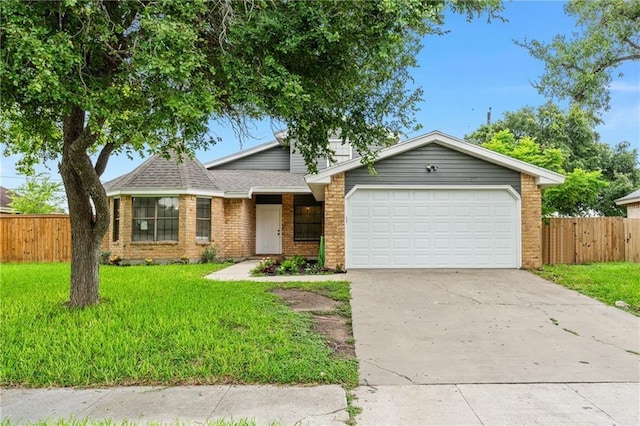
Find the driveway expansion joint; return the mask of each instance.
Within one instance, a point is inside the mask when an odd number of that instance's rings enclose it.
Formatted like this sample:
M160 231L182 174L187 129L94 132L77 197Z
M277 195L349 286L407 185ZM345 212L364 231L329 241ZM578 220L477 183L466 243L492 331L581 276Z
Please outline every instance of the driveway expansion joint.
M569 383L564 384L570 389L572 390L578 395L590 404L596 408L602 413L608 417L615 425L616 421L613 417L612 417L598 405L583 395Z

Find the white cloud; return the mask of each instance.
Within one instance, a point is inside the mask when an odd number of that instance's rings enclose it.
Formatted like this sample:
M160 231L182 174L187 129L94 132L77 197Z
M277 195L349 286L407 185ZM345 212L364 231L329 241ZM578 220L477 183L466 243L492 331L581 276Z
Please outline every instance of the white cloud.
M619 81L613 81L610 86L610 90L614 92L636 92L640 93L640 83L636 83Z

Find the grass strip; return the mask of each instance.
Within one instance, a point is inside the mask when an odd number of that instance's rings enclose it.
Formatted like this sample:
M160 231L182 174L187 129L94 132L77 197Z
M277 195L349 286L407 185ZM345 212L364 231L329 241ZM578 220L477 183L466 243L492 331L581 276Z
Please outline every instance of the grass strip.
M540 276L610 305L615 305L615 301L623 301L630 305L629 311L640 316L640 264L627 262L611 262L609 263L596 263L581 265L545 265L541 271L535 271Z

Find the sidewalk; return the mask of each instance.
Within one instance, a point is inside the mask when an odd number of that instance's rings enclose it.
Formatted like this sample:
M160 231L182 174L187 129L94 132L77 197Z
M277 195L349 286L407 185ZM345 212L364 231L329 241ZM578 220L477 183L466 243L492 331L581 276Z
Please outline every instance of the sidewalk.
M10 420L14 424L41 422L53 423L58 419L109 420L115 423L144 424L152 422L169 425L182 424L197 424L224 419L228 421L253 420L258 425L269 425L275 422L284 425L344 425L348 418L345 389L335 385L301 387L297 386L229 386L127 387L80 390L64 388L58 389L6 389L2 391L0 421ZM516 424L539 425L574 424L607 425L640 425L640 383L558 383L548 384L525 384L490 384L363 386L355 389L356 399L352 405L363 409L356 417L357 425L499 425Z
M122 387L82 390L65 388L47 389L2 389L0 408L0 421L11 420L12 424L21 424L39 422L55 423L58 419L99 420L110 420L119 424L125 421L143 424L152 422L174 425L178 423L199 424L220 419L237 421L243 419L254 420L259 426L276 422L286 425L344 425L349 416L346 411L346 397L344 389L336 385L308 387L274 386L244 386L229 385L225 386L143 387Z

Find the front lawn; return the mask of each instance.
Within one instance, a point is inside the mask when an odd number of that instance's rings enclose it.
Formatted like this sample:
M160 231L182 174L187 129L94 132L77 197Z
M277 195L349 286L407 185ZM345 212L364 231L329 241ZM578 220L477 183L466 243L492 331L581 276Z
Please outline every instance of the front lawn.
M537 272L542 277L601 301L610 305L614 305L616 301L623 301L630 305L630 311L640 316L640 263L612 262L610 263L597 263L582 265L545 265L542 270Z
M205 279L203 275L221 267L214 265L167 265L163 266L101 267L101 304L84 310L69 310L64 304L68 299L69 264L0 264L1 281L0 294L0 385L33 387L62 386L160 385L242 383L320 383L357 384L357 362L336 355L313 330L313 321L309 315L294 313L269 291L275 284L254 282L218 282ZM304 288L323 289L326 294L348 299L348 283L304 283Z

